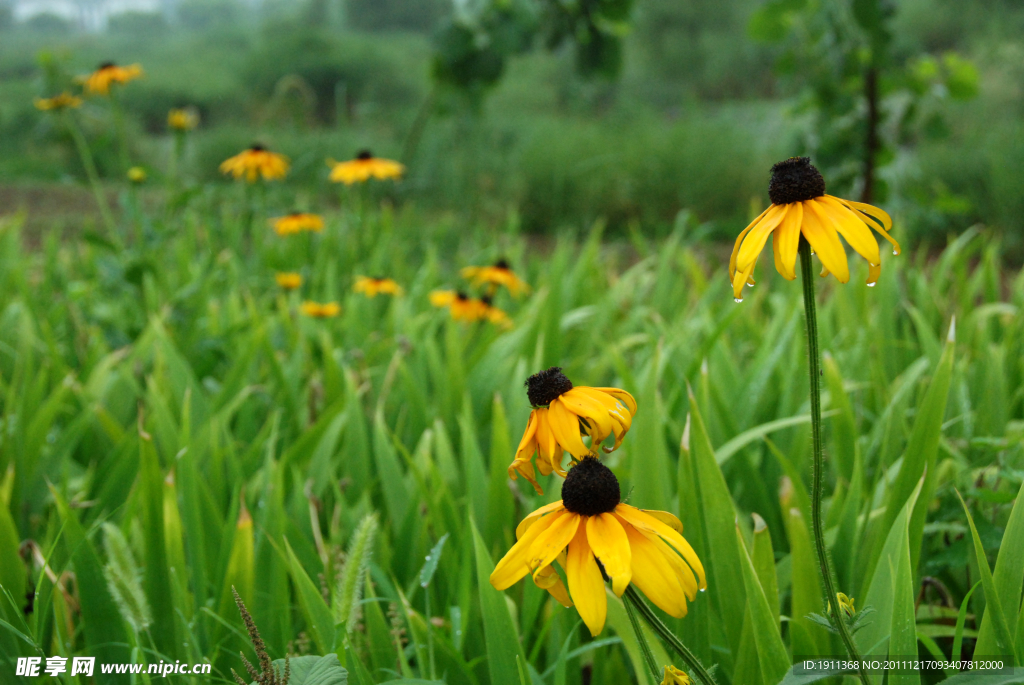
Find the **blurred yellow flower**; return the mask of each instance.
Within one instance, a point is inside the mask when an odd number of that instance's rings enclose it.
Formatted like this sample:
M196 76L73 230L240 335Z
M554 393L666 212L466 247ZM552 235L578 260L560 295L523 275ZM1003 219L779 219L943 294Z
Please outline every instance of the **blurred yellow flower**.
M143 167L135 166L129 169L126 175L129 181L136 184L144 183L147 179L147 173Z
M469 297L461 291L447 291L439 290L430 293L430 300L432 305L439 308L448 307L453 320L473 322L486 318L488 314L488 306L480 300Z
M316 318L329 318L339 316L341 309L337 302L320 303L309 301L305 301L300 305L300 310L304 315Z
M329 178L333 182L340 182L348 185L365 182L371 177L381 180L401 178L405 170L404 166L397 161L374 157L369 150L362 150L355 159L343 162L327 161L332 167Z
M825 180L807 157L793 157L772 166L769 193L772 204L742 231L736 240L730 261L729 272L737 302L742 300L743 284L754 285L753 272L760 252L771 234L776 269L787 281L796 279L795 265L800 241L806 240L823 265L821 276L834 275L839 282L846 283L850 277L846 253L839 236L843 237L849 245L869 262L867 285L874 286L881 272L881 258L877 242L870 229L878 233L894 246L893 255L899 255L900 246L889 234L893 222L886 212L870 205L825 195Z
M692 601L707 586L704 566L682 534L682 524L669 512L641 510L621 502L619 483L611 470L594 457L587 457L570 469L562 489L562 500L537 509L520 523L516 531L517 542L498 563L490 577L491 585L501 592L531 573L536 585L546 590L565 606L574 605L593 636L603 631L607 612L606 581L610 581L612 591L620 598L631 583L670 616L681 618L688 613L687 600ZM569 592L552 565L556 560L564 570Z
M269 151L263 145L256 144L223 162L219 168L222 173L232 176L237 179L244 177L247 182L254 183L260 176L265 180L271 180L283 178L287 173L289 166L287 158L282 155Z
M179 131L187 131L195 129L198 125L199 121L199 116L197 111L193 108L176 108L169 111L167 120L169 128Z
M140 64L135 64L124 66L119 66L112 62L105 62L89 75L79 77L79 80L84 82L85 89L88 93L104 95L109 94L111 84L116 83L123 84L141 77L143 73Z
M321 232L324 227L324 222L322 217L316 214L299 212L293 212L293 213L279 217L274 218L270 220L272 226L275 232L280 236L285 236L299 233L305 231Z
M531 483L539 494L544 494L535 477L533 458L537 455L536 466L545 477L553 471L565 478L566 472L561 466L563 453L568 451L575 461L598 452L598 447L612 434L616 439L612 448L604 448L607 453L619 447L637 411L637 405L631 394L618 388L574 386L558 366L533 374L526 382L528 398L533 409L512 463L508 469L509 477L514 480L521 474ZM582 442L582 435L590 435L591 443L589 447Z
M77 108L83 103L82 99L67 92L64 92L60 94L49 98L37 98L33 101L36 108L43 111L60 110L71 108Z
M381 293L393 295L397 296L403 294L403 289L393 279L381 277L373 277L357 276L353 288L355 292L363 293L368 297L372 298Z
M461 275L472 282L474 286L489 285L495 286L501 285L507 288L515 298L522 292L529 292L529 285L517 277L506 260L502 259L491 266L467 266L461 270Z
M667 664L664 668L664 677L660 684L661 685L692 685L692 682L690 678L686 673L675 667Z
M489 322L500 326L504 328L510 328L512 323L508 315L503 310L492 305L490 297L485 296L479 300L483 307L483 318L486 318Z
M285 290L293 290L299 288L303 281L301 274L294 272L279 272L275 274L275 279L279 287Z

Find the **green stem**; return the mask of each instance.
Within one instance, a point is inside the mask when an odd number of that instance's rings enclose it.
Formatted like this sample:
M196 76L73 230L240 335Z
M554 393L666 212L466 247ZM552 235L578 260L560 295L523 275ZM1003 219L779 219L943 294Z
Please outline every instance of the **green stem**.
M630 623L635 634L645 662L653 678L652 682L657 683L659 678L660 673L649 644L644 634L634 607L632 602L626 601L624 603Z
M98 175L94 160L85 137L71 113L65 113L64 122L73 139L88 179L101 215L108 228L111 238L117 242L116 225L107 203Z
M698 659L682 642L660 619L647 604L634 587L629 585L623 597L636 608L650 626L685 662L691 675L695 676L698 681L704 685L717 685L715 681Z
M799 246L808 347L813 453L812 489L812 525L816 550L828 604L841 639L851 659L860 662L860 657L840 609L825 542L821 509L823 493L824 467L820 389L820 356L813 271L811 261L811 245L801 236ZM859 676L864 685L870 685L866 671L860 663Z
M115 86L110 89L110 96L111 109L114 121L115 130L118 140L119 155L122 168L120 173L125 174L131 166L128 148L128 144L123 112Z

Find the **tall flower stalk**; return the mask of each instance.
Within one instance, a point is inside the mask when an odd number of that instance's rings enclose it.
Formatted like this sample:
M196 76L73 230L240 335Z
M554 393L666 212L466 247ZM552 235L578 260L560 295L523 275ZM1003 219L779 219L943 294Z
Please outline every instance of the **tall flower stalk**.
M72 113L68 111L62 111L61 116L66 129L72 137L101 215L112 238L117 240L116 224L107 202L98 174L93 156L83 133Z

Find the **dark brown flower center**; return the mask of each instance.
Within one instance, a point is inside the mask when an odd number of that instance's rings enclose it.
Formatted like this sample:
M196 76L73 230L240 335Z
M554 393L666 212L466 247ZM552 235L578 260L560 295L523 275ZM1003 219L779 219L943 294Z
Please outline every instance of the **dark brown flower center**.
M100 64L97 70L102 70L112 68L116 66L115 62L111 61L105 61Z
M493 264L494 268L505 270L509 270L511 267L509 262L504 258L502 258Z
M261 144L257 143L250 145L250 151L257 152L261 152L266 150L265 146Z
M771 170L771 178L769 184L769 196L773 204L780 205L809 200L824 195L826 188L825 181L822 175L810 162L810 157L793 157L775 164Z
M361 160L368 160L373 158L371 151L367 149L363 149L357 154L356 159Z
M560 367L552 367L529 377L525 384L527 388L527 395L532 406L536 407L545 406L558 397L573 388L572 382L562 373Z
M587 516L594 516L599 514L612 512L620 502L620 486L613 472L595 457L585 457L582 461L570 467L562 488L562 498L564 507L572 513Z
M456 299L459 301L468 301L468 297L465 293L461 291L457 291L456 294Z

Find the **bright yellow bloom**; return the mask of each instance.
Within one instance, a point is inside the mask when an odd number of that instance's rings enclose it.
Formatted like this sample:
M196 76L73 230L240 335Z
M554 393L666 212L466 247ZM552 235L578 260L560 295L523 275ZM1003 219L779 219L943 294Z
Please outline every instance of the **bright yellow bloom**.
M368 150L362 150L355 159L343 162L327 161L332 167L329 178L332 182L339 182L349 185L356 183L363 183L372 177L381 180L401 178L406 168L400 163L392 160L374 157Z
M483 318L493 324L506 328L510 328L512 324L511 320L505 311L492 305L490 297L484 297L479 300L483 307Z
M244 177L247 182L254 183L260 175L265 180L271 180L283 178L289 169L288 159L282 155L271 152L261 145L256 144L221 163L219 169L223 174L230 175L237 179Z
M493 265L481 267L475 266L469 266L462 269L460 274L465 278L471 281L474 286L489 285L494 286L501 285L507 288L515 298L522 292L529 292L529 285L517 277L506 260L502 259Z
M743 284L754 285L753 272L759 254L771 234L776 269L786 280L796 279L795 264L800 241L805 238L823 265L821 276L832 274L842 283L848 282L850 276L845 250L839 239L840 234L854 250L869 262L867 285L874 286L881 272L880 250L871 228L892 244L896 256L900 251L899 245L889 234L893 222L886 212L867 204L838 198L825 194L825 181L817 169L810 164L809 157L788 159L773 166L769 194L772 204L739 234L730 261L729 272L737 301L741 300Z
M472 322L479 321L488 317L489 307L481 300L469 297L464 293L455 291L439 290L430 293L430 300L432 305L439 308L448 307L453 320Z
M279 272L275 274L275 279L279 287L285 290L293 290L299 288L301 285L303 280L301 274L294 272Z
M60 94L49 98L35 98L34 103L36 108L43 111L60 110L71 108L77 108L83 103L82 99L67 92L64 92Z
M661 685L692 685L692 682L690 678L686 673L675 667L667 664L664 668L664 677L660 684Z
M320 303L309 301L304 301L300 307L300 311L305 315L316 318L329 318L339 316L341 309L337 302Z
M373 277L357 276L353 287L353 291L365 294L367 297L372 298L381 293L398 296L403 294L403 289L393 279L380 277Z
M193 108L176 108L169 111L167 120L169 128L179 131L187 131L195 129L198 125L199 121L199 116L197 111Z
M574 460L598 453L598 447L611 435L615 436L614 446L604 450L610 452L619 447L637 411L637 405L631 394L618 388L574 386L557 366L530 376L526 383L528 399L533 407L525 432L517 449L514 460L507 470L513 481L520 474L531 483L539 494L544 494L535 477L533 458L537 454L536 466L545 477L553 471L565 478L566 472L561 465L564 452L569 452ZM584 434L591 437L589 448L581 439Z
M847 596L847 595L841 592L837 592L837 603L841 612L848 618L852 618L856 612L854 605L855 599ZM827 607L828 612L831 616L831 603Z
M110 91L111 84L116 83L123 84L141 77L143 73L139 63L121 67L111 62L105 62L89 75L79 77L80 81L84 82L86 92L94 94L107 95Z
M534 511L519 524L516 531L518 541L497 565L490 577L491 585L503 591L530 573L538 587L548 590L563 606L574 604L594 637L602 631L607 613L606 577L610 580L613 592L620 597L631 582L656 605L671 616L681 618L687 614L687 600L694 601L698 591L706 588L705 571L697 555L681 533L682 525L676 517L666 512L641 510L620 502L619 484L612 472L595 457L587 457L571 468L562 489L563 499ZM568 580L568 591L552 565L557 560Z
M299 212L293 212L293 213L279 217L274 218L270 220L272 226L277 235L282 236L292 235L304 231L321 232L324 227L324 222L322 217L316 214Z
M138 166L134 166L129 169L126 174L129 181L136 184L144 183L147 179L148 175L144 168Z

